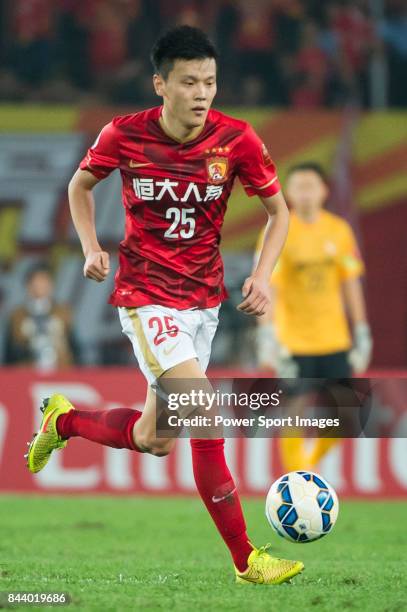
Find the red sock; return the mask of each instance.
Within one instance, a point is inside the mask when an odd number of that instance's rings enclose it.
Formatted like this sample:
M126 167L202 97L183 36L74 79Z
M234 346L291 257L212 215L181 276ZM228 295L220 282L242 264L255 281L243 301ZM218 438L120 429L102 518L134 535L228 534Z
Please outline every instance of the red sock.
M252 551L246 531L246 526L238 494L233 479L227 466L224 454L224 439L209 440L191 439L192 457L194 476L198 490L222 537L230 551L235 565L239 571L244 571L247 567L247 558Z
M84 410L71 410L67 413L60 415L57 420L57 429L60 436L65 439L66 438L77 436L90 440L97 443L120 449L125 448L138 451L139 450L134 442L132 433L134 424L143 415L140 411L124 408L119 409L86 411Z

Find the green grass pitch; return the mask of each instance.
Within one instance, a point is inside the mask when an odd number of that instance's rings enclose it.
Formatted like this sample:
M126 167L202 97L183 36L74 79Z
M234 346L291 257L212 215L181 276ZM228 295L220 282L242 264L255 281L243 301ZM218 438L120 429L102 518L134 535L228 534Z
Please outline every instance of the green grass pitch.
M342 502L337 526L332 533L320 541L304 545L292 544L275 535L268 526L263 511L263 500L243 500L251 538L258 545L271 541L275 556L303 559L306 570L291 583L274 587L235 585L229 556L199 498L26 497L20 496L0 496L0 591L67 592L73 600L70 605L59 609L113 611L134 610L188 611L201 609L249 612L253 610L289 611L353 610L393 612L407 610L407 561L406 502ZM34 606L20 606L16 609L28 609Z

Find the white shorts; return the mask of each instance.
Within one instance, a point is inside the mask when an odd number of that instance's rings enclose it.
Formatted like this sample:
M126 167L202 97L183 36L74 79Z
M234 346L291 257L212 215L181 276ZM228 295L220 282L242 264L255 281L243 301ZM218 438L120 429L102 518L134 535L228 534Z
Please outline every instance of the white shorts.
M212 341L217 328L220 305L212 308L179 310L159 305L150 305L134 308L118 307L123 332L129 337L140 368L150 385L154 385L157 379L167 370L187 360L197 358L203 371L207 369L210 357Z

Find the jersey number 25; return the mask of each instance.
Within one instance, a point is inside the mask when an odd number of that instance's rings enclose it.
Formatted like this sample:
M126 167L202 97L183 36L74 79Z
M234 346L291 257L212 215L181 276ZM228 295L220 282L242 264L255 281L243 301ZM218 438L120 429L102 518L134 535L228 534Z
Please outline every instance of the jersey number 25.
M184 208L180 209L175 207L169 207L166 212L166 219L173 221L164 234L164 238L175 239L181 238L186 239L190 238L194 235L195 227L195 218L192 216L195 212L195 208Z

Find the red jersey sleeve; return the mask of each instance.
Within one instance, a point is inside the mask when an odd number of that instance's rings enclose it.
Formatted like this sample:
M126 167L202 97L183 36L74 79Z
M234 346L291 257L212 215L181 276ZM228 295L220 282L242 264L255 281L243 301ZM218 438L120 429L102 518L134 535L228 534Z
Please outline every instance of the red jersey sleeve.
M281 190L281 186L278 179L275 165L266 147L252 127L248 124L238 145L237 156L237 174L248 196L256 195L266 197L273 196Z
M89 171L95 176L100 179L106 178L113 170L119 166L119 154L117 130L113 121L103 128L93 144L88 150L86 155L80 163L80 168Z

